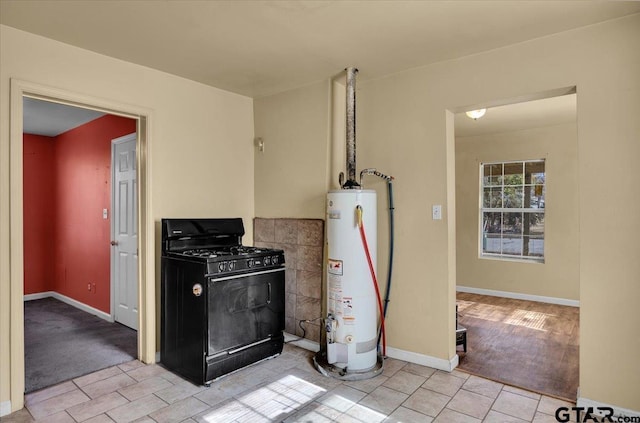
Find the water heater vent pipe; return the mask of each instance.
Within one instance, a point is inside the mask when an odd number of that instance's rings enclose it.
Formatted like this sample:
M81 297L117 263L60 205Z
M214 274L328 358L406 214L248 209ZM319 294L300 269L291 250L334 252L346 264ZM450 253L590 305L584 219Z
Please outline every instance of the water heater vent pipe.
M346 158L347 180L342 186L343 189L360 189L360 185L356 179L356 126L355 122L356 118L356 93L355 82L358 71L355 67L348 67L346 70Z

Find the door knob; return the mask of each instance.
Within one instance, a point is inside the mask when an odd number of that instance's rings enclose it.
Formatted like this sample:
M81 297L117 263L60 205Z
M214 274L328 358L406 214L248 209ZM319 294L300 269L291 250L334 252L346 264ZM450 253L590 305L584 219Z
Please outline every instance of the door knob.
M109 243L113 246L115 246L119 245L118 241L112 241Z

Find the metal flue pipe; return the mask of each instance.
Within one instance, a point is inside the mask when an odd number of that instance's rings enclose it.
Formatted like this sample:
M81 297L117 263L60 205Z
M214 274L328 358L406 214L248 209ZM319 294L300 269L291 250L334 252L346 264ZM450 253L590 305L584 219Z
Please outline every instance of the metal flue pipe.
M346 158L347 180L342 187L344 189L358 189L360 186L356 179L356 129L355 122L356 118L355 81L358 70L354 67L348 67L346 70Z

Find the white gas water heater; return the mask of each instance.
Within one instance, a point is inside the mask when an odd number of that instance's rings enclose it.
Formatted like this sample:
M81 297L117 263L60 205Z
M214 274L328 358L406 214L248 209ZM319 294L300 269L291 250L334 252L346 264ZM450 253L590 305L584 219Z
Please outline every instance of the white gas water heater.
M346 128L347 150L347 181L341 172L340 183L342 189L329 191L327 197L326 232L326 311L323 328L326 341L314 358L317 369L323 374L345 380L356 380L370 378L382 373L384 352L379 352L380 337L384 335L384 315L376 277L377 215L377 198L375 190L365 190L356 180L355 151L355 76L358 70L351 67L346 69ZM390 182L392 178L371 169L364 169L360 175L360 183L364 174L378 175Z

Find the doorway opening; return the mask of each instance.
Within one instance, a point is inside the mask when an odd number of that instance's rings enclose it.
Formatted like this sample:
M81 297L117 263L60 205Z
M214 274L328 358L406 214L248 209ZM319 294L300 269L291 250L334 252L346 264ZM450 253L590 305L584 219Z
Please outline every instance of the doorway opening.
M503 383L574 401L577 397L578 378L579 326L579 206L577 194L578 178L578 149L575 87L503 103L487 110L485 116L474 119L461 110L455 117L456 219L456 263L458 323L467 329L467 352L457 348L460 369ZM495 174L487 174L487 170L501 169Z
M23 204L25 323L25 392L30 392L137 358L137 235L135 168L136 120L88 109L33 98L25 97L23 101ZM112 139L124 136L128 149L116 164L118 168L130 167L127 180L117 179L124 187L124 197L112 198ZM133 303L129 313L113 313L114 294L125 304ZM129 238L122 248L112 243L114 228L125 233L117 239ZM122 251L133 250L135 261L124 260L127 268L119 269L117 257L130 258ZM112 217L113 209L123 212ZM112 200L119 208L111 207Z

